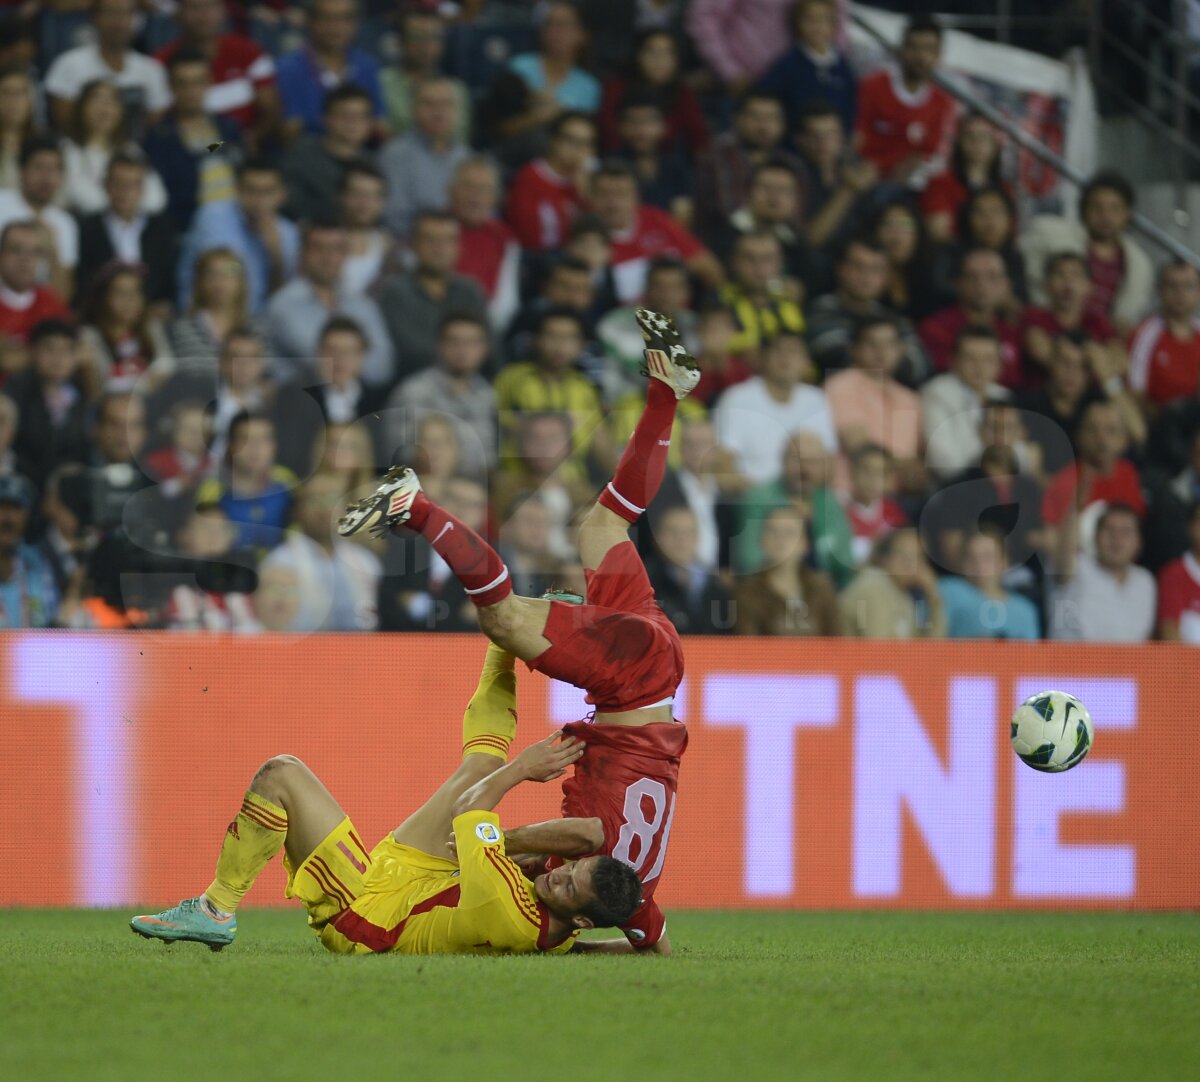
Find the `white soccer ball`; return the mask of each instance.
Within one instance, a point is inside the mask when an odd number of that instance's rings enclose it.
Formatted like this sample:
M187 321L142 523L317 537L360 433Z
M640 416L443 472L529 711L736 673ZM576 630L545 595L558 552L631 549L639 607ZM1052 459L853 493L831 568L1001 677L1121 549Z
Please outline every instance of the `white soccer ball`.
M1090 713L1081 701L1069 693L1053 690L1032 695L1018 708L1011 720L1011 738L1015 753L1027 765L1042 772L1062 772L1079 764L1086 756L1093 742L1094 728Z

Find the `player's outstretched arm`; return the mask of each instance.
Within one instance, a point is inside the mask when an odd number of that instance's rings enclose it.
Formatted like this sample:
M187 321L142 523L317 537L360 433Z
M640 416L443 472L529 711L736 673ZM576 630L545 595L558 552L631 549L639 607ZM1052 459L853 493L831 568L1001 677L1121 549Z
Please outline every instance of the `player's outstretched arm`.
M639 950L634 948L627 938L622 937L599 940L577 940L571 953L609 953L651 955L651 954L668 956L672 953L668 936L665 931L653 946Z
M585 745L573 737L564 737L561 732L555 732L546 738L526 748L511 762L486 776L466 790L454 804L453 818L471 811L492 811L507 792L524 781L546 782L562 776L570 766L584 755Z
M604 847L605 839L602 821L598 818L563 818L540 823L521 826L505 831L505 848L509 856L538 854L568 858L577 858L596 853Z
M627 954L636 953L627 938L621 937L598 940L588 940L578 939L570 953L576 954L583 953L608 953Z

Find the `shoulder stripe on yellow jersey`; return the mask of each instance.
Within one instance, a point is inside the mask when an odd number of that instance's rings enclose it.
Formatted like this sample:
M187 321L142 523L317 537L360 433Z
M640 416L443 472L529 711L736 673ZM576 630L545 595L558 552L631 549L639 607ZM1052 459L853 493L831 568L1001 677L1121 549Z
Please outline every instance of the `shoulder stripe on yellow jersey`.
M363 844L361 840L354 830L349 830L348 832L351 839L366 858L370 859L370 854Z
M541 919L537 906L522 883L515 878L520 875L519 869L504 857L491 848L484 848L483 852L504 880L512 896L518 912L537 928L541 928Z

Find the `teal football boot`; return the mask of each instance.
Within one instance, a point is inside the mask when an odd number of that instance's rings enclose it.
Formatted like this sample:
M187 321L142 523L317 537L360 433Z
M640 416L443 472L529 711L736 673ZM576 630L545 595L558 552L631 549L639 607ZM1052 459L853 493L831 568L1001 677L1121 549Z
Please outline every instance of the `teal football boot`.
M220 919L211 916L201 903L200 896L183 900L176 906L155 914L135 916L130 922L132 931L145 938L162 940L166 942L191 941L205 943L214 951L219 951L232 942L236 934L237 927L236 914Z

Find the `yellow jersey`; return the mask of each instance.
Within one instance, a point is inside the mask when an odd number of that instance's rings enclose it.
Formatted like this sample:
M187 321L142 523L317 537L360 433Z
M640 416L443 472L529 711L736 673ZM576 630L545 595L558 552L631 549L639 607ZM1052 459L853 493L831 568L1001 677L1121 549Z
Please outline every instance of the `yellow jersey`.
M372 850L357 897L318 930L325 947L339 953L395 952L417 954L563 952L573 947L575 933L553 942L550 938L550 915L536 897L533 885L505 854L504 837L496 815L478 810L458 816L453 823L458 853L458 862L396 843L390 834Z

